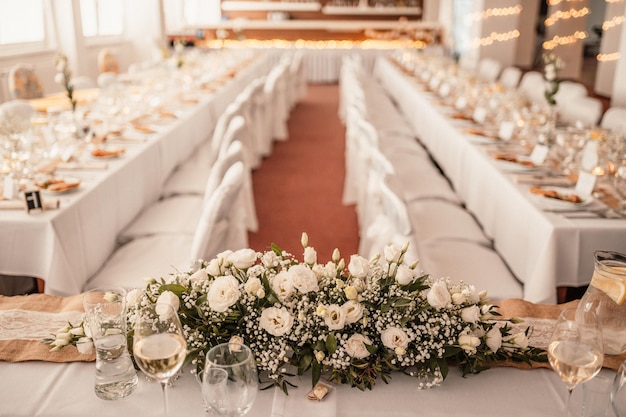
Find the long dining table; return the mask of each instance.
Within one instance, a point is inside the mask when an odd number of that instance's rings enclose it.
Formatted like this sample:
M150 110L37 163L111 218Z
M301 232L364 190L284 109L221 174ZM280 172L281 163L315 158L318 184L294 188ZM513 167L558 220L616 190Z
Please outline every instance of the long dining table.
M519 173L505 169L488 153L484 138L467 133L468 122L453 119L454 109L440 105L440 98L427 90L417 77L409 75L388 57L379 57L375 64L374 73L392 97L411 124L416 135L440 166L469 211L476 217L485 232L493 241L494 247L524 286L524 299L538 303L553 303L557 301L557 287L581 287L589 284L594 270L593 252L597 249L610 250L626 253L626 220L622 218L603 218L592 213L570 216L566 213L553 212L528 191L530 185L516 182L516 177Z
M207 60L220 59L213 74L204 74L206 88L192 88L185 84L184 72L180 69L180 85L174 84L179 90L160 100L169 113L160 120L153 118L148 130L127 127L119 141L107 146L125 151L118 156L104 159L97 159L91 155L80 161L71 161L57 165L56 175L78 179L81 185L70 192L57 195L41 190L42 200L59 202L59 207L41 211L26 211L18 204L0 211L0 274L36 277L45 280L45 292L49 294L68 295L80 293L86 281L100 268L116 247L118 234L145 206L159 198L165 180L198 146L209 139L219 115L253 79L266 75L274 61L273 54L247 51L225 51L220 55L202 57ZM151 72L120 75L129 84L120 94L136 94L139 85L155 86L159 80L151 80ZM172 83L177 70L169 68L170 73L168 82Z

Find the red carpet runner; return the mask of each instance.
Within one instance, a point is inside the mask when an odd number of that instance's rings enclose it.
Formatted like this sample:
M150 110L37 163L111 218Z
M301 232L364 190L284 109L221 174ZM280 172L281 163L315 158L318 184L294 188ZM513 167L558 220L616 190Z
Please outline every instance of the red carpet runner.
M301 233L307 231L310 246L316 248L319 263L330 260L333 250L337 247L348 263L350 254L358 253L358 236L357 221L354 206L344 206L341 201L345 171L345 129L338 116L338 85L309 85L307 94L292 111L289 121L289 139L283 142L275 142L271 153L253 173L253 186L260 231L249 234L250 247L258 251L266 251L273 242L302 261Z

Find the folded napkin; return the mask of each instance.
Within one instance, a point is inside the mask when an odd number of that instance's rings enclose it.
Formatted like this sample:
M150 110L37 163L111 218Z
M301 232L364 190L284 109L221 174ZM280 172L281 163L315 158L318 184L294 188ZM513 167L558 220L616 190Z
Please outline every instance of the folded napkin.
M7 210L26 210L26 205L25 201L21 200L0 200L0 210L6 209ZM42 200L42 204L45 210L52 209L58 209L60 206L60 201L57 199L46 199Z
M531 184L541 186L552 186L569 187L573 185L572 181L568 178L563 176L545 176L529 174L519 174L514 176L514 181L519 184Z
M577 307L579 300L575 300L567 303L559 304L536 304L520 299L509 299L498 302L499 310L503 318L510 318L515 317L523 319L526 322L521 324L523 326L531 326L535 334L531 336L530 344L537 347L545 347L544 343L533 343L533 336L536 340L543 339L542 342L549 338L556 320L563 309L573 307ZM614 370L618 370L621 364L626 358L626 353L621 355L605 355L603 363L603 367ZM522 362L507 362L498 363L498 366L506 366L515 367L521 369L544 368L551 368L550 364L546 362L538 363L534 362L530 365Z
M82 302L82 295L67 297L61 297L44 294L33 294L22 296L0 296L0 360L14 362L37 360L56 362L95 361L95 353L87 355L80 354L74 346L68 346L56 352L50 352L51 346L42 342L43 338L52 337L58 329L67 326L69 322L77 326L82 320L83 307Z

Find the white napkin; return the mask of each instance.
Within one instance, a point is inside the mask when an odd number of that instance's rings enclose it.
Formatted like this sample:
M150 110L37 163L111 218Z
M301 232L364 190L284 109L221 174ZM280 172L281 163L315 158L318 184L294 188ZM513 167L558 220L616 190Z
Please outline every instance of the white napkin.
M271 417L290 417L294 416L303 417L335 417L337 414L337 393L335 387L331 387L327 395L320 401L310 400L306 398L307 394L311 389L311 383L310 379L303 378L296 382L299 387L289 387L289 395L286 395L280 388L274 388L274 396Z
M529 174L519 174L514 176L514 181L518 184L531 184L541 186L552 186L569 187L573 185L573 184L568 178L560 176L550 177L552 176L545 176Z
M15 210L21 210L19 209L25 210L26 206L25 201L21 200L0 200L0 209ZM60 201L57 199L47 199L41 203L45 209L58 209L60 206Z

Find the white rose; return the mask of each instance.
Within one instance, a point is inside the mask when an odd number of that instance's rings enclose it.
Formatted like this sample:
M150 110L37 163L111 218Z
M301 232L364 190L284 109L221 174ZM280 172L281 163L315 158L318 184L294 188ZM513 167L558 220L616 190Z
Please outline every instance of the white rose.
M358 255L351 255L350 261L348 267L350 274L354 277L360 279L367 277L370 271L370 264L368 260Z
M548 81L553 81L556 77L556 68L554 64L549 64L545 66L545 79Z
M293 282L291 274L285 271L280 271L277 275L273 277L270 283L273 291L277 294L278 298L282 301L284 301L290 297L295 291Z
M353 300L357 299L358 295L358 291L357 290L354 286L349 285L344 288L344 292L348 300Z
M385 258L388 263L398 263L400 258L402 254L401 249L396 246L397 245L392 244L392 245L385 246L384 251Z
M272 251L267 251L262 255L261 260L264 266L271 268L279 265L279 259L277 255Z
M330 330L339 330L343 329L346 323L346 313L344 309L340 306L336 304L332 304L327 307L327 311L324 319L326 324Z
M416 276L414 270L405 265L399 265L396 275L396 281L401 285L407 285L413 282Z
M94 345L92 339L88 337L82 337L77 340L76 345L77 348L80 354L89 354L93 351Z
M319 291L318 283L317 278L314 272L307 266L302 264L297 265L293 266L288 271L291 276L293 286L297 289L302 293L316 292Z
M244 344L244 340L241 336L235 335L233 335L229 340L229 351L234 352L239 352L241 351L241 347L242 346L239 346Z
M237 269L244 270L250 267L255 263L257 259L257 254L255 250L249 249L241 249L231 253L228 257L228 261L234 265Z
M465 323L476 323L480 318L481 312L480 314L480 309L478 306L474 305L474 306L467 307L461 310L461 317Z
M485 342L491 351L495 353L500 349L502 342L502 336L499 327L494 327L488 331L485 337Z
M528 348L528 338L524 332L520 332L512 335L507 336L502 339L502 343L503 347L508 348L508 350L515 349L524 349Z
M476 288L472 285L468 285L467 287L462 290L462 292L466 297L468 302L472 304L477 304L480 300L479 294L476 293Z
M343 304L343 309L345 313L345 324L352 324L357 322L363 317L363 313L364 309L363 305L353 300L349 300Z
M431 287L427 294L427 300L430 305L435 308L438 309L444 308L446 306L451 302L451 296L447 287L446 283L440 280L434 283Z
M372 345L371 341L368 337L361 334L353 334L346 342L345 349L347 354L352 357L358 359L363 359L371 355L367 349L366 345Z
M459 344L462 349L471 354L476 353L476 349L480 344L480 339L472 334L468 333L469 332L464 332L459 336L458 341Z
M219 312L223 312L236 303L240 296L239 283L236 278L229 276L220 276L212 283L207 294L207 298L209 306L213 311Z
M467 298L462 292L456 292L452 294L452 302L456 305L460 305L466 302Z
M289 312L284 308L269 307L262 312L259 325L263 329L273 336L281 336L289 332L293 324L293 318Z
M315 249L311 247L305 247L304 252L304 262L309 265L314 265L317 261L317 254Z
M215 258L208 262L206 269L205 269L208 274L215 277L222 275L221 264L222 260Z
M381 339L384 346L395 351L399 347L405 349L408 347L409 339L406 333L401 328L395 327L390 327L381 332Z
M162 316L166 314L167 309L160 307L163 305L168 305L172 307L175 312L177 312L179 308L180 302L179 298L173 292L169 291L164 291L158 298L156 302L155 310L158 315Z
M126 296L126 303L127 307L131 307L137 304L137 303L140 299L144 291L136 288L128 292Z
M200 269L195 272L189 277L189 281L193 283L198 283L206 281L209 279L207 272L205 269Z
M261 280L258 278L255 277L248 279L244 285L244 290L250 295L256 296L259 292L259 290L262 290L263 288Z
M54 79L55 83L59 84L64 85L65 82L65 78L63 73L59 72L57 74L56 72Z

